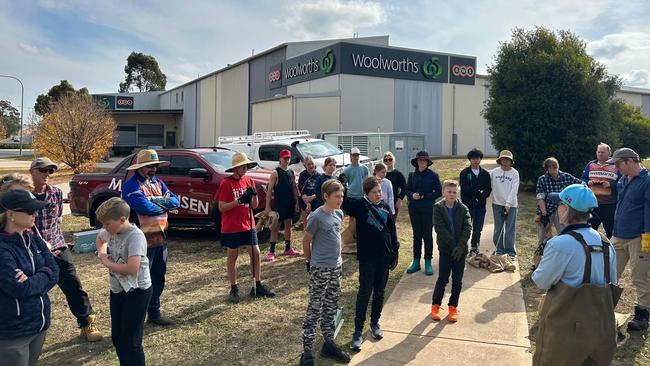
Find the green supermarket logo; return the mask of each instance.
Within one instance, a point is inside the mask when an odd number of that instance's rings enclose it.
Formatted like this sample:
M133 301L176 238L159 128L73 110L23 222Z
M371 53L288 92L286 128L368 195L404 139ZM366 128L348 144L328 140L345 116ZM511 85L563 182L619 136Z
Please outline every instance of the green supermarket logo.
M437 57L432 57L426 60L423 64L422 71L423 74L426 78L434 80L435 79L442 74L443 71L441 66Z
M335 64L335 57L332 49L327 49L325 56L324 56L320 62L320 67L326 75L330 73L334 70Z

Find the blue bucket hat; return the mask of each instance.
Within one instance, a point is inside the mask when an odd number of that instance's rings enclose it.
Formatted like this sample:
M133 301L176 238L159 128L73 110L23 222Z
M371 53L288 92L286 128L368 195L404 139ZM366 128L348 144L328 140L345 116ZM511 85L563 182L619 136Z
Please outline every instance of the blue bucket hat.
M593 192L585 184L573 184L568 186L557 195L557 200L561 201L577 211L587 213L592 209L598 207L598 202Z

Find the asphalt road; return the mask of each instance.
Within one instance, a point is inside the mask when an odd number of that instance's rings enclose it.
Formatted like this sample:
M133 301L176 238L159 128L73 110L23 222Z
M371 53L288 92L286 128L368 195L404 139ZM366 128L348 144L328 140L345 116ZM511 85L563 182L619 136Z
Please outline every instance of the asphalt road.
M19 153L20 149L0 149L0 157L6 157L19 156ZM23 149L23 155L33 155L33 149Z

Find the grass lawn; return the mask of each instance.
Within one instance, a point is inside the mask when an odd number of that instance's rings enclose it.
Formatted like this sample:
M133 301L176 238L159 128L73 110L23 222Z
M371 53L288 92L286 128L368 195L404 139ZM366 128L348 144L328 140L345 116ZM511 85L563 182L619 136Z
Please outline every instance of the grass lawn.
M263 263L262 268L263 281L272 287L278 296L274 299L252 300L245 296L240 304L232 305L227 302L229 286L225 270L226 256L211 231L189 230L170 231L167 285L162 297L162 312L176 322L175 326L168 328L145 326L144 346L148 363L170 365L274 365L297 364L302 350L300 333L302 321L305 313L308 278L302 258L285 258L280 256L273 264ZM74 319L67 308L66 302L60 290L56 288L49 293L52 303L52 322L40 360L42 364L51 365L59 364L117 365L117 358L109 337L94 345L80 340ZM534 349L538 303L543 292L535 288L530 279L533 252L536 247L536 230L533 223L535 203L533 192L523 189L519 196L520 204L517 241L523 288L531 333L531 343ZM110 335L107 272L92 254L74 254L77 271L98 315L99 326L106 337ZM352 334L358 271L356 260L351 256L344 256L341 304L344 308L344 323L337 340L347 348ZM402 245L399 267L391 273L386 293L387 298L407 267L412 256L411 232L407 211L403 209L398 218L398 235ZM650 361L644 335L634 334L619 348L614 365L650 365ZM434 168L439 172L441 180L454 178L466 164L466 159L442 159L434 161ZM240 291L245 294L252 284L248 256L243 253L238 262ZM616 311L629 313L633 306L635 295L630 283L628 270L621 281L626 290ZM87 219L67 215L63 221L66 239L70 240L73 232L90 229ZM293 245L299 249L302 231L294 231ZM318 365L334 365L327 360L322 360ZM266 253L269 245L261 245L262 252Z

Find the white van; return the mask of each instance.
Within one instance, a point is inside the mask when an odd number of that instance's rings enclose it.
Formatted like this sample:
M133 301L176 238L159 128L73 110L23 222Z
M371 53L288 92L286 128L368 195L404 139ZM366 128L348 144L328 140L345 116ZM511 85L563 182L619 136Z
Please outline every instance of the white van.
M262 168L273 169L278 166L279 155L280 151L286 149L292 152L290 167L294 172L299 173L304 169L303 161L306 156L311 156L314 160L318 171L321 172L326 158L333 157L337 163L337 168L341 168L350 163L350 153L344 153L338 148L326 141L321 139L311 138L308 130L293 130L293 131L259 132L252 135L234 136L222 136L217 139L217 146L245 153L250 159L259 163ZM372 162L369 157L360 155L360 164L366 164L372 172Z

